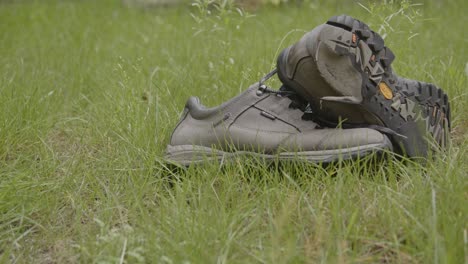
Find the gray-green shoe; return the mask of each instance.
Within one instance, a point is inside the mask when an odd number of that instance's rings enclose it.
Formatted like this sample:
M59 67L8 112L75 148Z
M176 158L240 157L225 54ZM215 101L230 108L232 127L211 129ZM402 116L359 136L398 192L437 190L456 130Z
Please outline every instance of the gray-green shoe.
M386 136L375 130L367 128L347 129L340 129L322 128L312 121L303 119L304 113L301 109L301 102L293 100L294 96L291 91L279 90L272 90L264 85L257 83L248 88L245 92L215 108L205 108L196 97L191 97L187 102L181 118L171 136L170 143L167 147L167 160L184 165L211 160L219 161L228 160L239 155L250 155L270 160L288 160L297 159L312 162L328 162L355 157L392 149L392 144Z
M432 84L401 78L392 71L391 64L395 57L391 50L385 46L382 38L362 22L349 16L344 15L332 17L327 23L317 27L302 37L300 41L284 50L278 58L278 75L283 84L297 92L309 101L318 121L331 127L341 122L344 127L372 127L388 134L397 147L398 151L406 154L411 157L426 157L430 144L436 148L443 148L447 145L450 127L450 108L447 95L439 88Z

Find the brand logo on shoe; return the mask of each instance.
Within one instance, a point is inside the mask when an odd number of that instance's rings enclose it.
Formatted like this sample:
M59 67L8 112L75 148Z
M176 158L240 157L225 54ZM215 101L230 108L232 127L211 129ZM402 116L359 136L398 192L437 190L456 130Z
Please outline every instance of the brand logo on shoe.
M380 82L379 85L379 89L382 94L386 99L391 100L393 97L393 93L390 87L384 82Z

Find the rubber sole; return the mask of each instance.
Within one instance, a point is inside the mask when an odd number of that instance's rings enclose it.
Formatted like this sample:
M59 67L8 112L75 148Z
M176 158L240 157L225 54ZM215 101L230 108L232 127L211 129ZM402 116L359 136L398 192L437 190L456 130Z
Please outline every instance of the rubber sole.
M395 57L392 51L386 47L382 38L376 33L370 30L366 24L349 16L342 15L331 18L326 24L345 29L352 33L352 44L359 45L360 40L369 47L372 53L369 63L361 60L360 63L354 63L355 69L363 74L362 92L364 107L380 118L386 126L404 137L394 135L394 139L409 156L425 156L430 146L446 147L448 143L448 132L450 128L450 108L448 97L443 90L432 84L400 78L391 72L391 64ZM381 65L384 74L374 74L380 70L375 70L371 67Z
M349 16L344 15L332 17L326 24L331 27L321 31L316 54L311 54L321 77L324 79L334 93L341 92L341 96L321 97L320 100L343 104L354 105L351 109L362 112L362 108L371 115L370 120L377 120L366 125L382 125L389 129L392 140L399 148L399 152L404 153L411 157L426 157L429 149L442 148L448 146L448 137L450 129L450 107L448 97L443 90L432 84L400 78L392 72L391 65L395 57L392 51L386 47L382 38L364 23ZM284 84L297 91L308 90L302 94L310 102L318 99L311 96L314 92L314 84L298 84L294 79L286 81L284 69L287 65L288 48L279 55L278 62L279 75ZM362 83L357 83L349 77L361 75ZM344 87L351 87L352 96L344 93ZM343 61L347 61L349 67L348 71L343 71ZM327 120L329 125L337 120ZM317 114L320 115L320 109L315 109ZM350 60L342 60L348 56Z
M232 161L240 157L251 157L267 161L301 161L311 163L328 163L343 160L347 160L367 156L373 153L381 153L392 149L392 144L385 136L385 140L381 143L370 144L361 146L331 150L292 152L281 152L277 154L268 154L246 151L227 152L212 148L194 145L181 145L175 146L169 145L167 146L165 158L167 162L176 164L186 166L208 162L215 162L222 163Z

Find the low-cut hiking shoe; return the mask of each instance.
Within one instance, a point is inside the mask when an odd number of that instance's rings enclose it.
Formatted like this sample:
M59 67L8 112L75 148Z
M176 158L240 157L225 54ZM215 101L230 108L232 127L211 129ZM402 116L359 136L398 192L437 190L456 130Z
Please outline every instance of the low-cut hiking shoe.
M239 155L249 155L268 160L302 160L316 163L333 161L352 158L358 156L362 157L369 154L386 150L392 150L392 144L386 136L375 130L367 128L346 129L322 128L312 121L303 119L304 113L301 109L301 102L293 100L294 96L291 91L284 90L272 90L259 82L250 86L246 91L217 107L211 108L205 108L196 97L191 97L187 102L181 118L171 136L169 145L167 146L166 157L168 161L184 165L211 160L218 161L231 159Z
M283 84L303 96L310 104L317 117L316 121L331 126L340 124L344 127L371 127L387 134L395 144L397 151L412 157L426 157L429 149L445 148L448 143L450 124L450 108L448 98L444 91L432 84L398 77L392 70L391 64L395 57L392 51L384 45L383 39L362 22L349 16L342 15L333 17L324 24L317 27L303 36L300 41L282 51L277 60L278 75Z

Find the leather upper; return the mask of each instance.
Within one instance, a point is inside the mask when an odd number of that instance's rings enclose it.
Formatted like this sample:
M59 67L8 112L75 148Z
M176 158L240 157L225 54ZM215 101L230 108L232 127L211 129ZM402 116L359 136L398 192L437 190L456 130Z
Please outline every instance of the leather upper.
M371 144L380 144L388 139L379 132L369 128L350 129L320 128L313 121L301 119L304 113L299 109L295 109L290 107L292 101L288 97L259 91L259 83L250 86L246 91L217 107L211 108L205 108L196 97L191 97L187 102L180 121L172 134L170 144L174 146L179 145L196 145L219 148L225 150L254 150L269 153L281 151L298 151L338 149L346 147L353 147Z

